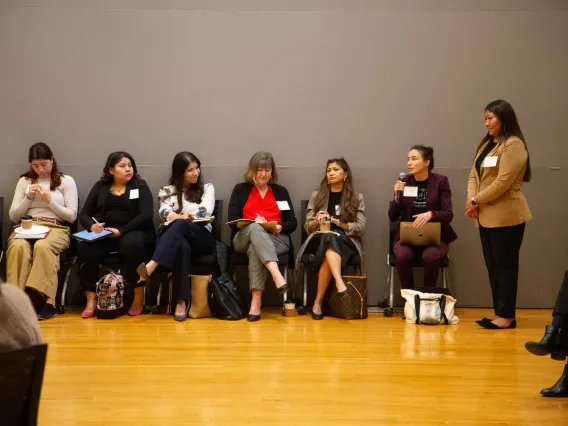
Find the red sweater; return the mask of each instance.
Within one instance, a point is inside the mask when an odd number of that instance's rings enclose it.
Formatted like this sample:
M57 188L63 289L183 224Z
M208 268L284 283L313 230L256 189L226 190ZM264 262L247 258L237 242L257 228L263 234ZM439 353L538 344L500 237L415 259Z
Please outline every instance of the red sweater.
M282 216L271 187L269 186L264 198L263 199L257 188L254 185L243 209L243 218L255 220L257 216L263 216L268 222L275 221L281 225L282 223Z

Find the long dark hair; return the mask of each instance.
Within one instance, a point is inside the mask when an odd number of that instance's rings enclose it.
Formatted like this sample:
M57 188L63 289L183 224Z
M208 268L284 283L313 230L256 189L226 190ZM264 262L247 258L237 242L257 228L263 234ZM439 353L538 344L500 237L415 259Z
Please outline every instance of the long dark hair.
M429 165L428 166L428 170L431 171L434 169L434 150L433 148L429 146L419 145L413 145L410 150L415 150L419 151L422 157L423 161L430 161Z
M133 170L133 181L140 182L141 178L137 171L137 167L134 159L129 153L122 151L118 151L110 154L107 159L106 163L103 170L103 173L100 180L106 183L113 182L114 178L109 169L115 167L123 158L127 158L131 162Z
M176 188L178 203L178 211L175 213L179 213L183 210L182 199L185 193L185 199L190 202L195 203L200 203L204 193L204 188L203 177L200 171L200 173L196 183L185 186L184 177L187 167L193 162L197 163L198 168L201 169L201 162L195 155L187 151L177 153L172 162L172 171L169 183Z
M61 185L61 180L64 175L58 170L57 163L49 146L41 141L31 146L29 150L28 160L30 164L30 170L22 175L20 176L30 180L34 183L37 183L39 177L31 165L32 160L52 160L53 164L51 174L50 190L53 191Z
M343 158L332 158L327 161L325 174L320 184L320 187L315 197L314 202L315 210L319 211L328 207L324 205L329 193L329 187L327 177L327 169L331 163L337 163L348 175L343 185L342 194L340 205L340 214L339 216L342 222L346 223L355 221L359 203L358 194L354 186L352 173L347 161Z
M523 141L528 156L527 161L526 170L523 178L524 182L530 182L532 176L530 158L526 141L522 132L515 112L510 103L504 100L496 100L491 102L485 107L485 111L493 113L499 120L501 124L499 135L503 136L506 140L511 137L516 137ZM485 143L493 138L488 132L479 145L477 151L478 152Z

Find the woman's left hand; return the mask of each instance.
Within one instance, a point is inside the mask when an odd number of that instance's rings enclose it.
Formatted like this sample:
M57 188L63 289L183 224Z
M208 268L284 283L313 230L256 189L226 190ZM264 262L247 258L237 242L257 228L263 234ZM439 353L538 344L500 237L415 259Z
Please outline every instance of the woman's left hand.
M51 192L40 186L38 191L37 193L40 199L43 203L47 205L51 204Z
M472 204L472 199L468 197L466 200L465 207L466 213L469 212L471 212L477 209L478 206Z
M114 234L110 236L108 237L110 238L119 238L121 235L120 231L118 229L114 228L104 228L108 231L112 232Z
M421 228L432 219L432 214L431 212L427 212L417 215L413 216L415 219L413 223L413 228Z

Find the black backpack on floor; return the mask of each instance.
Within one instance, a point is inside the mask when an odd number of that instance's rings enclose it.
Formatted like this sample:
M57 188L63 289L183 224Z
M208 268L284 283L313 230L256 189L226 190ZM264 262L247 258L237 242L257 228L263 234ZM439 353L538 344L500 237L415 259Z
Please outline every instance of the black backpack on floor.
M218 277L213 277L209 285L210 308L213 315L219 319L230 320L239 320L243 318L247 315L248 305L245 299L227 272Z

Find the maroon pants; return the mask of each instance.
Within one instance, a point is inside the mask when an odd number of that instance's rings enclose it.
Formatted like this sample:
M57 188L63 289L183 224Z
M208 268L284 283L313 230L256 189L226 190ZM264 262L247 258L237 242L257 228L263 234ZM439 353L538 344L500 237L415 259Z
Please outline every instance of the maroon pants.
M440 246L418 247L405 245L398 241L394 244L394 253L396 257L396 264L399 277L401 284L401 288L414 288L413 265L415 259L421 256L424 266L424 287L436 287L439 270L439 260L448 254L448 245L443 242L440 243Z

